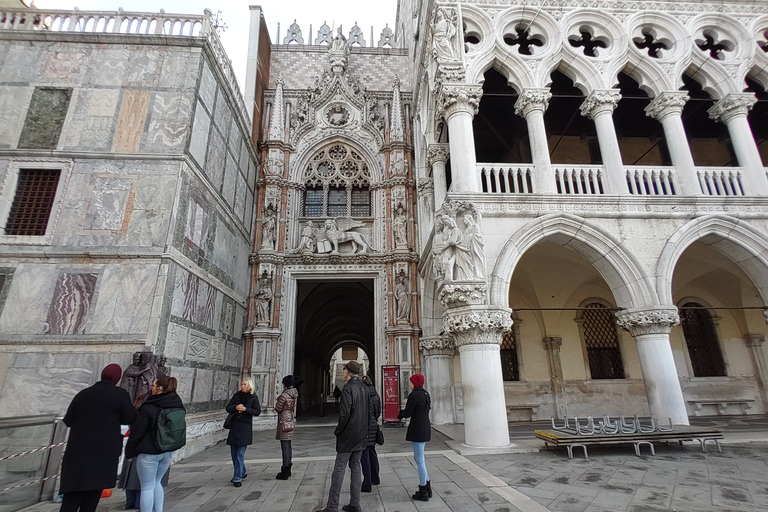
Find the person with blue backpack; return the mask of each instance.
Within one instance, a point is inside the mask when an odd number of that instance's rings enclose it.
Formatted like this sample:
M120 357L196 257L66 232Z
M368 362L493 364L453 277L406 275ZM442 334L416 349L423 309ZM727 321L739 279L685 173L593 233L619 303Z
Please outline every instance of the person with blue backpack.
M161 479L172 463L174 451L185 445L186 439L185 409L177 392L177 378L161 375L153 382L149 396L139 409L137 417L131 427L131 432L125 449L126 457L136 457L137 470L141 486L140 503L140 512L163 512L164 498L164 490L161 484Z

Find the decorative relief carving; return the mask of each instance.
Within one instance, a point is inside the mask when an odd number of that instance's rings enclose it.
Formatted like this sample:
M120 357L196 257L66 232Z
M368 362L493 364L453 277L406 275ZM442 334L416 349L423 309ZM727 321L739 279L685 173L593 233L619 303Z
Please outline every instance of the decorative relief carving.
M277 215L273 205L267 205L264 210L262 222L262 232L261 230L262 240L260 248L263 250L275 250Z
M284 163L282 158L274 158L268 157L264 165L264 171L267 176L282 176Z
M408 249L407 228L407 210L402 202L398 203L394 211L393 224L393 232L395 249Z
M453 355L455 348L455 344L452 338L448 336L437 336L433 337L422 337L419 341L419 349L424 352L426 356L435 355Z
M369 250L374 253L374 251L370 244L362 233L351 231L353 229L366 226L363 222L357 221L349 217L337 217L334 219L329 219L325 221L326 238L333 244L333 250L331 254L338 254L339 243L352 242L352 253L358 252L358 247L361 247L361 253L365 253Z
M614 89L610 90L603 90L593 91L582 104L580 108L581 115L593 119L603 113L612 114L621 98L621 93L617 90Z
M680 115L689 98L687 92L663 92L653 99L647 107L645 107L646 115L655 119L662 120L667 116L673 114Z
M453 8L438 8L435 17L433 28L433 42L432 46L434 58L439 61L453 61L457 60L457 54L455 46L455 42L457 30L457 11Z
M427 157L430 167L434 166L435 163L438 162L445 164L450 156L450 151L449 144L429 144L427 151Z
M757 99L753 93L731 93L718 101L707 111L711 119L722 122L727 122L732 118L739 115L746 116L757 101Z
M440 64L438 67L435 79L435 83L438 90L443 84L452 83L461 83L465 82L466 76L466 72L463 65L456 65Z
M315 227L313 221L308 221L301 232L301 237L298 246L290 252L297 254L311 255L315 252L316 246Z
M443 320L444 329L454 337L457 348L468 345L489 344L500 345L502 334L510 331L512 323L511 310L504 308L495 309L484 306L480 309L473 309L472 306L453 311L446 311Z
M309 121L309 101L308 94L302 94L297 100L296 98L295 106L292 113L290 122L292 130L296 130Z
M468 113L473 116L477 114L482 93L482 87L480 86L461 84L448 84L441 87L438 103L437 116L446 118L447 119L456 113L463 112Z
M332 72L336 74L341 74L345 72L347 68L349 51L349 46L342 32L342 28L339 27L335 36L330 45L328 54L329 66Z
M680 320L679 314L677 308L660 309L636 310L620 312L615 313L618 325L623 329L627 331L634 337L653 334L669 334L671 328L678 324Z
M469 305L480 305L485 304L487 292L487 285L484 283L458 283L454 284L446 284L442 286L438 295L438 300L443 304L445 308L452 308Z
M350 112L343 104L334 104L329 106L325 113L325 120L332 126L338 128L346 126L350 120Z
M436 214L435 231L432 248L433 260L433 269L437 280L443 280L447 283L455 281L485 281L485 273L484 247L481 230L479 224L480 214L472 203L457 201L447 201ZM464 227L463 233L456 220L461 220Z
M547 110L552 95L549 89L540 88L542 89L525 89L519 97L515 104L515 114L525 118L530 112L539 111L543 113Z

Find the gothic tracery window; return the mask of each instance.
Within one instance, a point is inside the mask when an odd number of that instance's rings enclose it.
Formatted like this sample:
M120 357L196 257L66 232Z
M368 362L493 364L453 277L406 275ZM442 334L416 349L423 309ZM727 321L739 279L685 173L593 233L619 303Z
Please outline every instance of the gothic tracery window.
M370 183L370 174L367 164L358 152L342 144L334 144L317 152L304 171L303 180L305 186L303 215L307 217L335 217L342 216L367 217L371 216Z
M623 361L619 345L615 317L612 311L602 303L593 302L586 305L578 321L580 325L589 365L591 379L621 379L625 378Z
M695 377L726 376L725 364L719 344L714 322L711 313L702 304L690 301L684 304L680 309L680 317L693 371Z

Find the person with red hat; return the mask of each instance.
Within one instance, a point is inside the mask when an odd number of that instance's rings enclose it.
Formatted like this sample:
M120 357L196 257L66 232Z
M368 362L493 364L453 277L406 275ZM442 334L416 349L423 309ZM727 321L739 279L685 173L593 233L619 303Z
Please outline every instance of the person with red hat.
M411 418L406 435L406 440L412 442L414 457L417 467L419 478L419 484L418 491L412 496L412 500L428 501L432 494L431 484L427 471L424 454L425 443L431 440L431 426L429 418L429 411L431 407L431 399L428 392L424 389L425 377L421 374L414 374L409 378L411 391L407 399L406 406L398 415L398 419Z

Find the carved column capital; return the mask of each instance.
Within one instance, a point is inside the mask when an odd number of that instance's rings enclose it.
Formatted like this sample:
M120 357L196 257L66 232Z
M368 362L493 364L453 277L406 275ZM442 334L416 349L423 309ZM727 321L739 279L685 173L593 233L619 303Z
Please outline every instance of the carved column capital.
M524 89L522 93L519 97L514 106L516 115L526 117L532 112L539 111L543 114L547 109L552 95L549 89L545 88L533 88L529 89Z
M444 336L422 337L419 342L419 347L425 356L432 356L439 355L452 356L455 351L455 343L451 337L443 335Z
M448 120L453 116L459 113L466 113L472 116L476 115L479 109L479 105L482 94L482 87L478 85L460 84L442 84L438 98L438 115Z
M434 185L432 178L420 178L417 182L417 195L420 197L426 195L430 195L433 193Z
M544 337L542 340L545 350L550 351L559 351L562 344L562 337Z
M670 92L663 92L656 96L645 108L646 115L660 121L670 115L681 115L683 109L689 98L688 94L683 91L674 91Z
M620 327L628 332L634 337L652 334L668 334L672 328L680 322L679 314L677 308L672 307L668 308L644 309L629 310L616 313L617 322Z
M456 84L465 82L466 74L464 66L460 64L453 65L439 64L437 70L435 77L435 82L438 87L450 83Z
M436 163L446 163L449 157L450 153L450 149L449 144L445 143L437 143L435 144L429 144L427 150L427 157L429 166L432 167Z
M748 112L753 107L757 100L753 93L730 93L715 103L708 111L710 119L726 123L731 119L738 116L747 116Z
M510 330L512 324L511 309L497 306L484 306L467 306L446 310L443 317L444 330L453 336L457 347L462 347L468 345L501 345L502 335Z
M618 89L609 89L607 90L597 90L592 92L581 105L580 110L582 116L593 119L604 113L612 114L622 97Z
M484 282L455 282L441 286L438 294L438 298L445 308L452 308L470 305L481 305L485 304L487 293L487 284Z
M744 337L744 341L747 347L753 347L760 348L765 343L766 339L765 335L759 334L748 334Z

